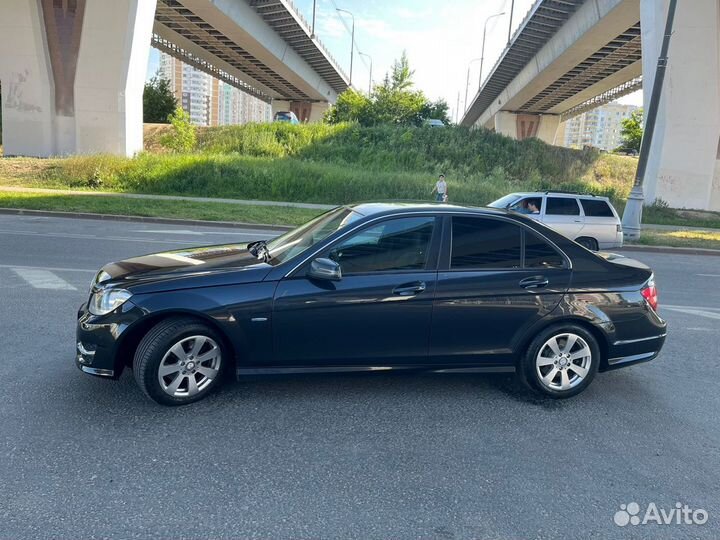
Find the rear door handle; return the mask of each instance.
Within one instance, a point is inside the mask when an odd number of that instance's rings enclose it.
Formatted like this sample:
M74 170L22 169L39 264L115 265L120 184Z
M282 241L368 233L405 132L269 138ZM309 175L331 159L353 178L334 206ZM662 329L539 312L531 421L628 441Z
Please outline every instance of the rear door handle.
M426 283L421 281L400 285L393 290L393 294L400 296L411 296L425 291L426 287Z
M549 284L549 280L543 276L533 276L524 279L519 282L520 286L527 289L541 288L545 287Z

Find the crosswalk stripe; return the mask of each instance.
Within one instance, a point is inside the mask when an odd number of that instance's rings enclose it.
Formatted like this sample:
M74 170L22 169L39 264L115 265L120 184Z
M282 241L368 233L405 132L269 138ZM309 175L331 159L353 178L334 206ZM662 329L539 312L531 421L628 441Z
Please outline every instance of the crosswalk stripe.
M33 287L37 289L66 290L78 290L74 286L59 277L55 274L47 270L23 268L12 268L13 272Z

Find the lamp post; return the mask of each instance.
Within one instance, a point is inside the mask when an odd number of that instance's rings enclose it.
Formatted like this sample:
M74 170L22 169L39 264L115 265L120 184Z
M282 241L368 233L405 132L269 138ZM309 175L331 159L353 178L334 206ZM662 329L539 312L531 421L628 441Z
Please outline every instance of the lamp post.
M634 185L629 196L623 215L622 222L625 238L637 239L640 235L641 229L641 222L644 200L643 183L646 171L657 115L668 59L668 51L670 43L677 0L670 0L669 3L664 35L657 63L655 76L642 139L638 164Z
M355 22L354 15L350 11L336 7L336 11L346 13L350 15L352 19L351 44L350 72L349 76L350 78L350 86L352 86L353 65L354 47L354 38Z
M494 18L501 16L505 14L504 10L503 12L495 14L490 16L485 20L484 27L482 45L480 63L479 86L479 90L482 86L482 75L484 59L484 53L486 38L487 26L489 21Z
M315 39L315 30L316 10L316 0L313 0L312 19L311 39Z
M509 45L511 40L512 24L515 0L512 0L511 2L510 15L510 19L508 29L508 43Z
M367 57L370 61L369 79L368 90L368 96L370 96L372 89L372 78L373 62L372 57L368 54L358 51L359 55Z
M466 85L465 91L464 108L465 113L467 110L467 104L468 94L469 82L470 68L473 63L482 60L479 58L475 58L470 61L467 70Z

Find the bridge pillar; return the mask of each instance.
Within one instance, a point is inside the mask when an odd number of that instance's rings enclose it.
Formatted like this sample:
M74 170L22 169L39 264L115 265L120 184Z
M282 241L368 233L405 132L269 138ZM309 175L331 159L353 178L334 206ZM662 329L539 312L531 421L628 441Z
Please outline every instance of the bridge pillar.
M2 85L3 142L6 155L48 156L76 153L105 153L131 155L142 150L142 96L149 52L156 0L3 0L0 4L0 81Z
M650 204L660 198L672 207L720 211L720 77L720 0L679 0L668 56L668 64L644 181L645 203ZM667 11L667 0L641 0L643 83L644 101L647 107L652 89Z
M320 103L316 102L291 101L283 100L273 100L271 106L273 118L276 112L289 111L294 112L300 122L305 123L319 122L323 120L324 113L329 108L329 103L325 102Z
M555 138L560 122L560 117L556 115L514 113L506 111L500 111L495 114L494 119L495 132L502 134L518 140L534 137L539 139L549 144L555 144Z

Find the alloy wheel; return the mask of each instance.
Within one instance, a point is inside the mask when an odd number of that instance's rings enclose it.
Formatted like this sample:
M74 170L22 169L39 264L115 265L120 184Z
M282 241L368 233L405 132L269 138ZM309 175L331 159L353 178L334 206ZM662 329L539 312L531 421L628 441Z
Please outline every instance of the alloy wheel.
M540 347L536 359L536 373L541 384L547 388L556 391L566 391L579 385L589 374L592 361L592 352L588 343L579 335L572 333L560 333L550 338Z
M160 363L158 370L158 380L164 392L173 397L192 397L205 390L219 375L222 358L220 346L210 337L201 335L195 335L184 338L173 345L166 353Z

